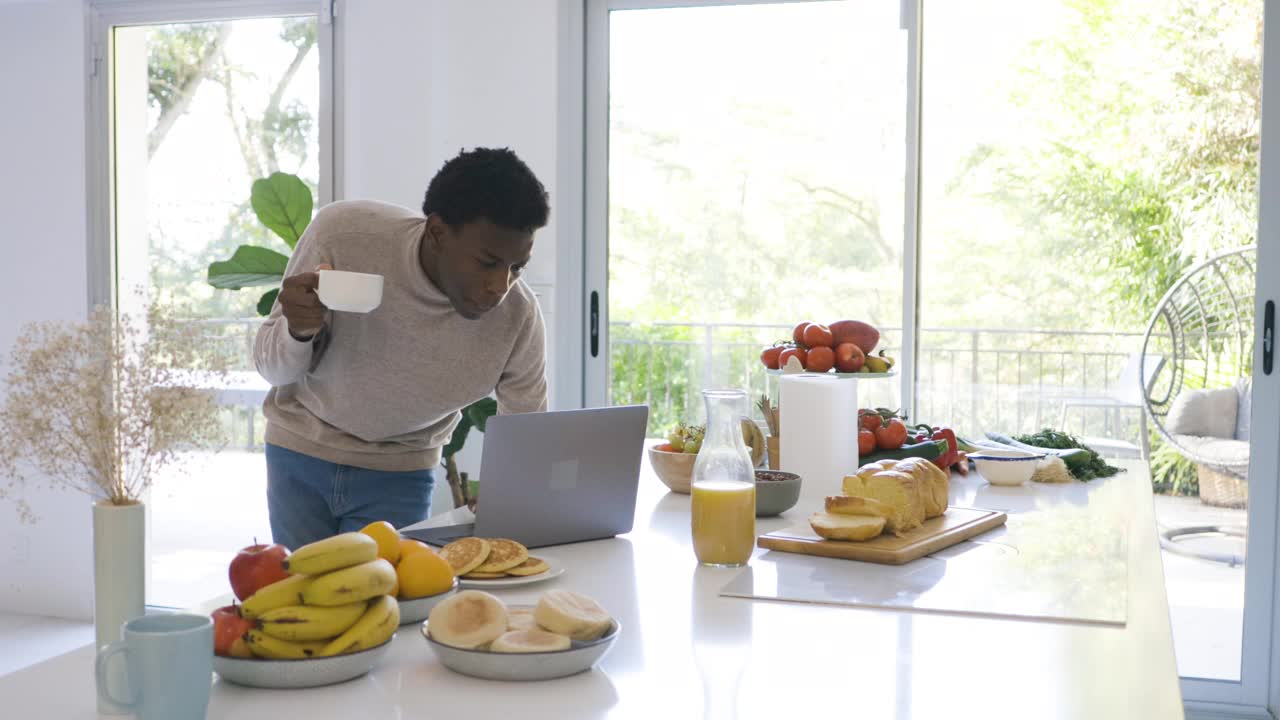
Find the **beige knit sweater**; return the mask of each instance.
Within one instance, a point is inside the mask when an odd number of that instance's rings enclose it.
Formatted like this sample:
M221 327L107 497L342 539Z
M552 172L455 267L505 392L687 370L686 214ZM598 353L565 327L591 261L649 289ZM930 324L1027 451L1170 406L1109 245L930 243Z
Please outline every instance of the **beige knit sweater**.
M462 318L422 269L418 254L426 219L407 208L369 201L344 201L328 205L317 213L294 250L286 276L310 271L323 262L342 270L384 275L382 305L368 314L329 311L325 328L311 341L299 342L290 335L278 302L256 336L253 359L260 374L272 385L264 404L267 442L331 462L376 470L405 471L434 467L465 406L496 391L500 414L546 410L544 323L535 297L524 281L517 281L501 305L475 321Z

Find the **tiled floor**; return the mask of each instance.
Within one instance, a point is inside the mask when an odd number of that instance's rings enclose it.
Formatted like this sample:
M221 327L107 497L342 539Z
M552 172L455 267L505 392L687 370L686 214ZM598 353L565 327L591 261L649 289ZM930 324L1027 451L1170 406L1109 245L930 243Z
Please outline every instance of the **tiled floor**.
M1166 551L1162 553L1178 668L1182 676L1230 680L1239 680L1242 635L1245 568L1197 559ZM1207 525L1245 526L1245 511L1208 507L1195 498L1156 496L1157 521L1163 529ZM1244 539L1205 536L1190 543L1219 552L1244 555Z
M152 569L148 594L149 604L186 608L228 591L225 568L238 547L270 538L265 502L265 471L262 455L232 451L198 459L190 476L159 483L152 491L149 522ZM1244 569L1163 552L1163 557L1179 671L1186 676L1226 679L1238 679L1242 623ZM92 641L92 624L29 617L0 615L0 675ZM1244 525L1244 512L1209 508L1193 498L1156 497L1157 520L1165 527L1213 524ZM1206 540L1236 547L1243 553L1241 541ZM448 502L437 495L437 510Z

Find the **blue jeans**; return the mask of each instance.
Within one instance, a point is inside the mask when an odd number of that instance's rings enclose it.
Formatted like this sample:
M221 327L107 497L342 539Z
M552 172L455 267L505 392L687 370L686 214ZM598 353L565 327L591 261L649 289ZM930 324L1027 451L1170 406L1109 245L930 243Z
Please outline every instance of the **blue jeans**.
M340 533L359 530L371 522L384 520L399 528L425 519L429 514L434 478L432 469L404 472L384 472L337 464L269 444L266 448L268 509L273 540L294 551L303 545Z

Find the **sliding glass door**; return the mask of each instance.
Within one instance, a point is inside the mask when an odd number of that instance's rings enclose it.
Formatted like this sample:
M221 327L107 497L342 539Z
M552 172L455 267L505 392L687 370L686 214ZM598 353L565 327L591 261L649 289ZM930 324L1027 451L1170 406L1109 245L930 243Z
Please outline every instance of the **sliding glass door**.
M881 328L884 348L902 360L903 384L862 383L875 393L860 404L904 408L921 421L952 424L968 435L1063 432L1153 483L1176 655L1187 701L1262 708L1267 702L1277 518L1275 438L1280 437L1280 398L1263 355L1271 351L1265 309L1280 248L1264 198L1280 171L1259 160L1261 137L1280 145L1280 110L1263 112L1263 0L1128 0L753 2L589 0L586 4L584 376L585 404L648 403L653 437L699 417L697 391L717 384L769 391L759 352L804 320L864 319ZM1280 65L1274 41L1266 64Z
M793 325L805 319L825 323L844 318L868 321L883 331L882 347L900 353L907 83L907 39L896 2L709 3L704 6L663 7L671 3L601 2L588 4L588 156L587 255L595 332L586 359L588 404L648 403L651 435L662 436L676 423L700 421L699 390L712 385L747 387L755 397L769 390L759 351L775 340L790 339ZM897 407L897 387L886 381L867 402Z

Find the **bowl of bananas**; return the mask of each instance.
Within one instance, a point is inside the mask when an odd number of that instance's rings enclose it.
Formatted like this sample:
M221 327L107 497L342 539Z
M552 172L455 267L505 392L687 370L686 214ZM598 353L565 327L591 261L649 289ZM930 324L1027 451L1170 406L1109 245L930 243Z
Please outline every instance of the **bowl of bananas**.
M306 688L342 682L369 673L386 653L400 624L400 605L392 594L398 585L395 566L377 555L377 542L363 533L344 533L303 546L283 561L288 576L257 589L232 609L235 615L223 618L233 639L221 652L216 641L213 668L222 680L236 684L266 688ZM215 637L220 621L215 617Z
M693 468L705 434L705 426L681 424L676 426L667 436L667 442L649 447L648 457L655 474L673 493L690 494ZM759 426L750 418L742 417L742 434L749 453L753 467L759 467L765 458L766 440Z
M290 658L234 657L214 656L213 668L222 680L243 686L278 689L293 689L323 686L343 682L365 675L373 669L387 652L395 635L391 638L372 648L330 656L311 656Z

